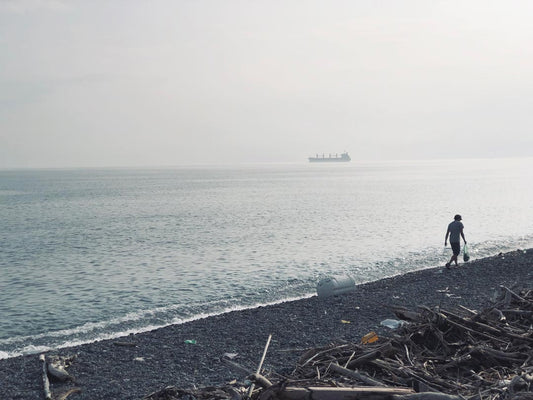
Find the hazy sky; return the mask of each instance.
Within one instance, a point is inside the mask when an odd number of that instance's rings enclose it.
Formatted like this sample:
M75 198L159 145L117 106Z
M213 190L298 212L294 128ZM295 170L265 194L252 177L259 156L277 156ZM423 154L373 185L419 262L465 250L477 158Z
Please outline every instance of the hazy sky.
M239 162L302 162L315 153L348 151L354 159L369 160L533 156L533 2L529 0L471 0L445 1L419 0L241 0L0 0L0 168L37 167L152 166Z

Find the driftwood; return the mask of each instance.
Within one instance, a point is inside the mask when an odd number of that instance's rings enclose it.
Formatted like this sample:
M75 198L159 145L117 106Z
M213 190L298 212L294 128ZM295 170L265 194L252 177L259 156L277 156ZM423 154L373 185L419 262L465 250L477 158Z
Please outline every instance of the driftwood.
M63 383L69 381L74 383L74 379L65 369L72 362L75 357L48 357L44 354L42 354L38 357L42 364L42 376L45 398L47 400L51 400L55 398L57 400L64 400L73 393L81 392L81 388L75 387L67 388L63 393L53 396L51 389L51 382L58 382Z
M414 394L413 390L408 388L358 387L353 387L349 388L345 387L297 387L292 386L288 387L274 387L264 391L260 396L258 400L271 400L275 399L280 400L337 400L341 399L346 400L360 400L380 398L386 398L395 395L399 395Z
M329 369L338 373L345 376L353 378L365 384L377 387L385 387L386 385L382 382L372 378L366 375L353 370L348 369L332 363L329 367Z
M269 347L272 336L272 334L270 334L265 345L261 360L258 366L256 373L258 379L260 373L262 368L263 363L265 359L267 351ZM253 392L256 383L252 383L248 389L247 396L245 397L250 398ZM265 385L271 386L270 382L266 381L269 383L264 383L261 378L261 382Z
M529 392L529 387L533 388L533 379L526 378L533 370L530 362L533 358L533 293L530 289L518 292L502 287L500 299L491 308L478 312L461 307L457 310L432 309L422 306L415 313L402 308L393 310L397 317L403 317L409 322L396 330L390 338L381 338L377 343L364 345L357 343L342 347L333 345L328 349L323 348L311 357L301 360L291 379L310 379L319 375L325 379L335 373L353 379L354 383L361 384L361 371L382 384L412 387L420 391L442 392L449 395L482 400L533 397L533 392ZM345 359L350 359L345 368L335 365L334 359L341 365ZM509 386L516 377L515 382L522 382L522 386Z
M464 400L459 396L449 395L441 393L427 392L420 392L422 393L417 393L405 395L393 395L392 398L394 400Z
M45 398L46 400L50 400L52 399L52 395L50 389L50 383L48 378L46 360L44 353L39 356L39 359L42 363L42 373L43 387Z
M270 376L260 375L266 349L256 374L228 360L223 362L262 387L252 392L245 387L221 388L214 395L213 388L196 390L185 394L198 399L239 399L249 397L253 400L533 400L533 290L517 290L501 287L499 296L489 308L478 312L461 306L453 310L421 306L415 311L399 308L392 309L396 316L406 322L386 337L381 335L376 342L336 343L304 352L292 373L277 382ZM169 392L152 394L148 399L181 399L186 392L176 390L176 397L169 397Z
M68 380L72 380L72 378L69 374L62 366L48 362L47 365L47 370L49 377L53 380L64 382Z
M121 347L137 347L137 343L128 341L115 341L114 340L113 345Z
M65 400L72 394L81 392L81 389L77 387L76 387L69 389L65 392L57 396L57 400Z
M263 388L268 388L272 386L272 383L267 378L263 376L258 373L251 374L248 378Z

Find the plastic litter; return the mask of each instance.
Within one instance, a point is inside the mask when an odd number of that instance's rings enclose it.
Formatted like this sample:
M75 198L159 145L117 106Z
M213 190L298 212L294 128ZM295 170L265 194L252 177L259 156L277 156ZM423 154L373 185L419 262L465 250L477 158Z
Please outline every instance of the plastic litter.
M391 329L396 329L406 323L405 321L396 320L392 319L386 319L380 322L381 325L387 327Z
M469 249L466 243L463 248L463 258L464 262L468 262L470 258L469 251Z
M325 278L319 281L317 287L317 293L319 297L326 297L333 296L350 292L355 290L356 287L354 279L348 276L342 276L338 277L331 277Z
M188 340L185 340L184 343L189 344L195 344L197 343L196 340L192 339Z
M367 344L376 342L379 338L375 331L371 331L362 337L361 342L363 344Z

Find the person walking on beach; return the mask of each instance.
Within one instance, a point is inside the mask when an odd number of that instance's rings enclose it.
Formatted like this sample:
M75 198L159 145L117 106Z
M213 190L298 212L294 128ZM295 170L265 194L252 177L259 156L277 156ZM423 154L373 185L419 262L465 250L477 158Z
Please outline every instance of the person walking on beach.
M458 214L454 216L454 220L448 226L445 238L445 246L447 246L448 239L449 237L451 247L453 252L450 261L445 264L446 268L450 268L452 262L455 262L455 265L458 266L458 257L460 253L461 248L460 243L461 236L466 246L466 242L467 243L463 232L464 226L461 221L462 219L461 215Z

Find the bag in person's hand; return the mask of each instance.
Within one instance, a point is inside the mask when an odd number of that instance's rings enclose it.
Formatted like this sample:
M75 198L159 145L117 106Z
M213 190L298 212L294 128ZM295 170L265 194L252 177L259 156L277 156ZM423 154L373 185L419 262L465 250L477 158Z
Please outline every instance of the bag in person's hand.
M464 247L463 248L463 258L464 262L468 262L470 258L469 251L467 244L465 243Z

